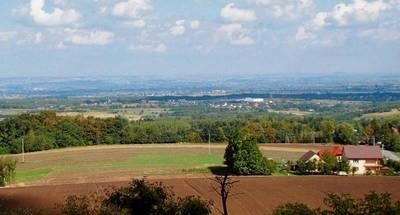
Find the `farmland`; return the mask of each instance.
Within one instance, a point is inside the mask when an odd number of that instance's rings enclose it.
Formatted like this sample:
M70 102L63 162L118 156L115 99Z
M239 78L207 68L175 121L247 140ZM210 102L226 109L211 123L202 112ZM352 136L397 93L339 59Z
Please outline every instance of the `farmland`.
M175 175L188 176L210 174L210 167L223 165L223 156L226 145L222 144L211 145L210 152L207 144L155 144L151 145L120 145L102 146L80 147L46 151L25 154L25 163L18 163L17 170L16 183L20 185L41 185L71 183L94 182L127 180L132 177L145 175L150 176L170 176ZM265 156L279 162L290 160L295 160L309 149L313 149L317 150L324 147L319 145L289 145L265 144L260 147ZM20 159L22 159L22 155L14 155Z
M385 112L381 112L365 114L360 118L385 118L396 117L400 117L400 109L392 109L391 111Z
M229 201L228 207L231 214L270 214L272 209L283 203L290 202L302 202L314 207L319 207L323 204L322 200L326 192L346 193L350 193L357 197L360 197L371 190L375 190L379 192L392 192L394 200L400 200L400 179L396 177L346 177L324 176L290 177L280 176L282 177L242 177L234 178L241 181L234 188L235 195ZM17 207L24 207L44 209L51 214L59 212L54 206L63 202L65 196L73 194L86 194L100 190L112 186L126 186L128 181L121 181L119 182L91 183L36 186L32 187L8 188L0 190L0 198L5 203ZM219 214L221 207L219 200L219 196L211 189L212 183L206 176L199 176L198 177L150 178L150 180L162 181L166 186L172 186L175 193L179 196L194 195L199 195L204 199L214 201L214 209L213 214Z
M84 147L76 147L29 153L25 154L25 162L17 165L17 181L10 187L0 189L0 199L3 203L15 207L25 207L42 209L51 214L60 212L54 205L61 204L66 196L74 194L87 194L106 189L112 186L126 186L131 179L145 177L153 181L162 181L165 185L170 186L178 196L197 195L206 200L211 200L215 202L214 213L218 213L221 209L218 195L212 191L212 167L219 167L223 165L223 156L226 144L212 144L210 148L208 144L152 144L148 145L103 145ZM303 202L313 207L319 207L323 205L322 199L327 192L347 192L359 197L372 190L393 193L394 200L400 200L400 179L396 177L350 177L328 176L280 176L235 177L241 182L234 187L234 195L230 201L229 210L234 214L270 214L273 208L287 202ZM330 146L314 144L263 144L259 146L264 155L278 162L297 159L305 152L311 149L316 150L322 149ZM21 160L22 155L13 155Z

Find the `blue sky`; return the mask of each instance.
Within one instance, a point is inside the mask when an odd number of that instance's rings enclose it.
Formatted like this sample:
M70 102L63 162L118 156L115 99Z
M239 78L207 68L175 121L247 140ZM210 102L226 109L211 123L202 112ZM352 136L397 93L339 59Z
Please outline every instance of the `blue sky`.
M231 76L281 74L286 75L304 73L322 74L327 73L347 73L359 75L371 73L400 73L400 0L341 0L337 1L307 0L184 0L15 0L11 1L0 1L0 76L84 76L125 75L170 78L222 77Z

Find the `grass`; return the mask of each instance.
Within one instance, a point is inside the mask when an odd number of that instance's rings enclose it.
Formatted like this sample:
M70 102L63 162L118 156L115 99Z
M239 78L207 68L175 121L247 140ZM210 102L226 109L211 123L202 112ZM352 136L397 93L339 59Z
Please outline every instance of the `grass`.
M85 147L81 149L63 149L44 152L32 153L25 154L25 162L17 164L17 169L16 182L33 183L46 181L50 181L55 183L60 180L95 180L99 177L127 177L149 175L204 174L213 172L211 167L219 167L223 165L224 148L217 146L211 150L211 154L208 153L208 149L202 145L160 145L135 145L91 147ZM299 151L286 150L283 148L280 150L266 148L263 153L266 157L271 158L280 163L289 160L297 160L304 152L300 147Z
M393 152L399 157L400 157L400 152Z
M52 173L53 170L51 169L36 169L38 170L33 170L18 172L17 171L15 180L18 182L27 182L39 180L48 176Z
M140 168L151 168L158 167L156 168L169 167L205 167L215 165L220 165L223 161L222 157L218 154L213 154L207 155L199 153L200 154L179 154L175 155L163 154L140 154L132 158L128 161L124 162L113 162L101 163L85 164L66 166L57 166L52 168L54 171L59 172L82 171L89 171L110 169L135 167Z
M36 165L39 169L30 170L26 168L21 170L17 170L16 179L17 182L32 182L47 178L55 177L55 175L67 175L73 173L83 174L81 175L97 172L115 171L128 170L133 173L142 174L193 174L210 173L209 166L221 165L223 162L223 158L222 154L218 153L209 154L196 152L176 153L171 153L170 150L156 150L152 152L145 150L145 152L140 152L132 156L125 161L110 161L87 163L83 162L74 164L69 164L65 163L55 164L50 167L40 168L40 161Z
M191 154L169 155L165 155L161 156L156 154L142 154L134 157L131 161L134 165L150 167L160 166L158 167L169 166L183 167L192 166L205 166L218 165L223 163L223 157L219 154L211 154L197 153L195 154Z

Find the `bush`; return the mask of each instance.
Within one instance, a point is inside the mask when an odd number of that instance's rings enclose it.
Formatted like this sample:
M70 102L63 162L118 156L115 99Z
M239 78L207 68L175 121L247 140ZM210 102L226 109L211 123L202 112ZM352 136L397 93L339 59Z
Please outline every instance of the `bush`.
M15 172L17 161L17 159L12 157L4 156L0 156L0 186L4 186L9 183L13 180L15 176Z
M143 180L133 180L128 187L115 188L110 191L106 191L104 195L94 194L87 196L69 196L61 207L62 214L67 215L91 215L100 214L104 215L135 214L169 214L184 215L188 214L195 215L206 215L211 213L211 203L203 201L198 197L191 196L183 198L175 199L174 194L169 187L165 187L161 182L154 182L152 183L142 179Z
M74 195L72 196L68 196L65 201L65 204L62 209L62 214L75 215L89 215L94 214L90 207L90 199L86 196L78 196Z
M46 214L44 211L40 210L36 210L28 208L18 208L12 207L12 208L8 205L2 205L0 201L0 215L22 215L20 214L27 215L39 215Z
M172 191L159 182L151 183L144 180L135 180L127 187L123 187L116 189L107 195L105 202L104 200L105 205L120 209L122 213L135 214L161 214L168 211L176 211L178 206L172 201L173 195Z
M211 202L207 202L203 200L198 197L193 196L189 196L178 200L178 205L180 209L180 214L183 215L204 215L211 214L211 210L210 205L212 205L212 203Z
M315 209L310 209L308 206L301 203L290 203L283 205L279 206L274 210L273 215L295 215L302 214L309 215L307 214L324 215L377 215L400 214L400 201L394 202L392 199L391 194L387 193L379 194L375 192L370 192L360 199L356 199L352 198L349 194L340 194L328 193L324 200L325 208L328 208L323 210L319 208Z
M387 159L387 163L386 165L390 168L397 172L400 172L400 162L398 161L393 160L389 159L388 161Z
M287 204L279 206L273 211L273 215L312 215L314 214L313 210L308 207L308 206L302 203L287 203Z

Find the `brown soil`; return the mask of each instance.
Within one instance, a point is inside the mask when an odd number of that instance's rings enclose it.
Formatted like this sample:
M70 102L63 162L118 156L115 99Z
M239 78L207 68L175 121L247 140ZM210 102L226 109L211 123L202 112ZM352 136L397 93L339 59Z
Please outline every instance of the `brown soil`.
M232 214L270 214L273 209L279 205L288 202L302 202L314 207L319 207L323 205L322 201L326 192L345 193L350 193L357 197L360 197L369 191L388 192L392 193L395 200L400 200L400 177L350 177L328 176L308 176L300 177L295 177L238 177L239 183L235 185L234 194L229 201L229 209ZM129 182L107 182L105 183L96 183L53 185L29 187L7 188L0 189L0 202L7 205L15 207L24 207L45 209L50 214L54 214L58 212L53 205L62 203L65 197L72 194L86 194L104 189L111 186L125 186ZM158 180L163 182L168 186L172 186L175 193L179 196L194 195L199 195L204 199L214 201L214 213L218 214L221 209L219 198L217 194L212 190L212 181L204 177L199 178L164 178L158 179L150 178L150 180Z

